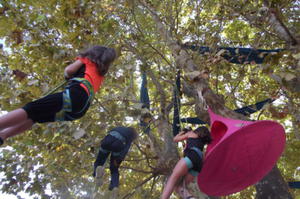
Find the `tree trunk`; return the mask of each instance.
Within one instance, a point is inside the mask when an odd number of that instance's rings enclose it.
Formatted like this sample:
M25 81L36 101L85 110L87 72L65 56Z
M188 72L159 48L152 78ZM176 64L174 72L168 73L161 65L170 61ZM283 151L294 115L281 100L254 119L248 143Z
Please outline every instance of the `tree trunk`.
M293 198L289 192L288 187L276 165L264 178L255 185L257 193L256 195L256 199L291 199Z
M178 41L175 40L165 26L165 25L152 7L144 1L142 0L140 1L146 9L148 9L156 23L158 31L162 38L166 43L170 49L176 61L176 64L185 71L187 78L192 83L191 87L192 91L190 94L192 94L196 101L196 114L201 117L202 120L209 123L209 117L207 111L205 108L206 103L214 112L223 116L232 118L236 119L249 120L244 116L233 111L225 107L223 99L218 95L214 93L212 89L210 89L208 82L208 78L205 74L205 67L196 65L191 57L186 50L182 49ZM271 172L256 185L257 191L257 199L277 198L279 199L283 198L287 199L292 198L280 173L276 166ZM187 190L193 194L196 189L188 187ZM185 198L181 196L181 198Z
M188 186L184 187L182 182L181 186L180 191L181 192L177 193L182 199L186 199L190 195L194 196L194 198L201 199L219 199L219 197L209 196L208 196L199 190L197 183L197 178L195 178L194 182L190 183Z

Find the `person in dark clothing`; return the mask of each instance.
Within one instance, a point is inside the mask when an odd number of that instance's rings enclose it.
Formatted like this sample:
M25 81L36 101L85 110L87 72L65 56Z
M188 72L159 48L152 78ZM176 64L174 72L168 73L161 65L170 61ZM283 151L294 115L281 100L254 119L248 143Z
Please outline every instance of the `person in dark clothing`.
M121 163L125 158L133 141L137 138L137 133L135 129L131 127L125 127L122 126L111 129L101 142L101 145L95 162L94 163L94 167L93 176L95 177L97 186L100 186L104 183L102 178L104 174L104 165L109 155L110 155L110 167L111 179L109 187L109 190L113 190L114 188L118 188L119 184L119 168Z
M186 185L193 181L198 174L201 170L202 166L202 161L203 157L202 152L205 145L211 143L211 138L209 130L206 127L202 126L193 131L194 130L185 130L176 135L173 140L177 142L186 140L186 143L184 151L184 157L180 159L173 170L173 171L167 182L166 186L165 186L162 194L161 199L168 199L171 195L174 189L178 192L180 192L180 187L176 185L183 176L184 182ZM191 197L193 196L189 196L189 198Z

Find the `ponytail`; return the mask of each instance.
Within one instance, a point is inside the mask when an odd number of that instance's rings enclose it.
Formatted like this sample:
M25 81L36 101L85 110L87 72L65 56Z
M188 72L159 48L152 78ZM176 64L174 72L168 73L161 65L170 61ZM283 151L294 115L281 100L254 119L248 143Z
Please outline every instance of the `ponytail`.
M110 65L114 60L116 57L116 53L114 49L112 48L106 48L106 49L102 54L101 59L102 67L98 67L98 71L99 69L100 74L104 76L108 71Z
M96 45L79 54L79 56L84 57L86 57L96 64L97 66L98 71L101 76L104 76L108 71L110 64L115 60L116 56L116 52L113 48L109 48L104 46L100 46Z

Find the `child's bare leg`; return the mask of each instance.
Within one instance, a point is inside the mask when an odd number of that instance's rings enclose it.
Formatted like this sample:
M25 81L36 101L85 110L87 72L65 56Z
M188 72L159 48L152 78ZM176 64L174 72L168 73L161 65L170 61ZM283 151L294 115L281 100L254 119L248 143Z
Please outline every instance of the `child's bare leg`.
M23 122L16 125L12 126L8 128L6 128L1 131L0 132L0 137L4 140L10 137L14 136L23 132L31 128L34 123L33 122L31 119L28 119L24 121Z
M165 186L162 194L161 199L168 199L172 193L174 189L176 184L180 178L181 177L186 175L188 171L188 168L184 159L182 158L176 165L172 173L167 182L166 186Z
M24 122L28 119L28 116L25 110L21 108L14 110L0 117L0 130L6 129L6 128L14 126Z

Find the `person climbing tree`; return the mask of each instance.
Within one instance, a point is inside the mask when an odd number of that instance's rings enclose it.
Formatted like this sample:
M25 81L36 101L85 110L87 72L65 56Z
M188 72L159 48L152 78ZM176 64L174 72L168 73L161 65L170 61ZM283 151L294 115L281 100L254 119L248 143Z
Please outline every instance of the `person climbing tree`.
M205 145L210 143L212 139L211 138L209 130L206 127L202 126L194 130L190 129L185 129L175 136L173 140L176 142L187 140L184 151L184 157L179 160L176 165L164 188L161 199L168 199L172 193L174 189L178 193L184 191L186 192L185 197L192 198L192 196L180 186L177 186L182 177L184 181L184 185L187 185L194 180L194 176L195 178L201 170L202 166L202 161L203 157L202 152Z
M48 95L37 100L30 102L23 107L12 111L0 117L0 146L8 138L21 133L31 128L34 123L41 123L59 121L71 121L82 117L87 112L94 95L99 89L104 79L105 74L108 72L109 67L116 57L115 49L96 45L80 53L75 62L67 66L64 71L64 75L68 83L64 91Z
M117 194L117 189L119 185L119 173L118 169L119 169L121 163L125 158L133 141L137 137L137 133L135 129L131 127L125 127L122 126L111 129L101 142L101 145L96 159L94 163L94 168L93 175L95 179L97 185L100 186L103 184L104 165L110 153L110 162L111 182L110 180L109 190L113 190L114 194Z

